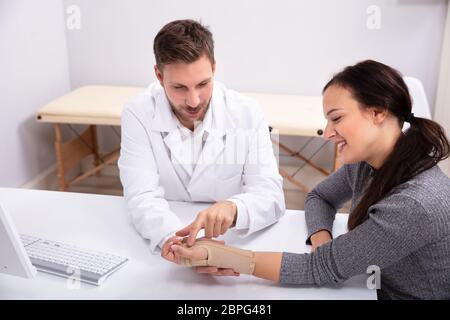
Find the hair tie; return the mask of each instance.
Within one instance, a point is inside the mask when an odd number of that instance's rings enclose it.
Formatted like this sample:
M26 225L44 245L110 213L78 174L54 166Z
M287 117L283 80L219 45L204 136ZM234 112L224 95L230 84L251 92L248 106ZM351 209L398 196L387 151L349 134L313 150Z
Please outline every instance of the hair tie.
M405 121L409 123L410 123L414 122L415 118L414 113L410 113L409 115L405 117Z

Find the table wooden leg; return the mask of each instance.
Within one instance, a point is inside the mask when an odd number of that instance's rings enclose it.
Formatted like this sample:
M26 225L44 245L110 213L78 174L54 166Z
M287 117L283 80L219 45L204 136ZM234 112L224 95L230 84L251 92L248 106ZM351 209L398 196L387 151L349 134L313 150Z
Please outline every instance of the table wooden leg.
M62 191L66 190L67 185L65 181L65 177L64 162L62 152L62 140L61 125L59 124L55 124L55 152L57 164L57 174L59 186L59 190Z
M95 153L93 150L93 140L92 133L93 131L89 126L84 132L73 139L66 142L62 141L61 125L56 123L55 127L56 137L55 146L57 162L59 189L61 191L65 191L72 183L65 180L66 174L75 167L79 166L81 161L87 156Z
M93 150L94 152L94 167L98 167L101 163L101 160L99 154L98 142L97 131L97 126L95 125L89 125L91 133ZM100 169L95 172L96 176L100 176L101 174L101 169Z
M278 146L281 149L289 153L289 156L295 157L305 162L305 163L326 176L330 175L333 172L339 168L340 164L337 158L337 148L334 152L333 167L331 172L324 168L316 164L310 160L306 158L297 152L289 148L278 141L272 139L272 142ZM305 186L292 176L285 170L280 167L279 170L281 176L285 178L292 183L302 192L306 193L311 190Z
M291 176L287 171L280 167L279 170L280 175L285 178L297 187L300 191L304 193L307 193L311 190L301 183L296 179L292 177Z
M281 143L277 141L271 140L275 143L278 144L279 148L289 153L289 155L297 158L300 159L305 162L310 166L327 176L328 175L331 173L324 168L316 164L309 160L304 157L286 146Z
M120 148L114 151L102 158L103 162L97 166L78 176L70 182L70 184L74 184L79 182L94 174L99 171L105 166L113 163L119 159L120 153Z

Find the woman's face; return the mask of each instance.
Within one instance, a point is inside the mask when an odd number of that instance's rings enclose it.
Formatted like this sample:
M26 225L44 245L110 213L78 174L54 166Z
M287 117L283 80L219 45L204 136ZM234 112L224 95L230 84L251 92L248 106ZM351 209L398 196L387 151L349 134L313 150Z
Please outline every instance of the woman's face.
M377 145L380 135L380 129L374 122L374 112L373 108L361 108L358 103L352 96L351 91L336 85L332 85L326 89L323 95L323 108L324 114L327 120L327 124L324 135L326 139L333 141L338 146L338 153L341 160L344 164L359 163L357 162L367 161L375 156L377 151Z

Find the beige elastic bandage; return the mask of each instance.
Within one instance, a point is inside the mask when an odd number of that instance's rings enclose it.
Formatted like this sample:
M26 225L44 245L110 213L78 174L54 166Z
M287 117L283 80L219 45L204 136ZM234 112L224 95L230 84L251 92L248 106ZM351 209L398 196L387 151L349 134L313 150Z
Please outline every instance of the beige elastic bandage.
M244 274L253 274L255 266L254 256L254 252L250 250L245 250L227 246L207 239L197 240L193 247L201 247L206 249L209 257L205 260L192 260L188 258L182 258L181 264L191 267L206 266L211 266L221 268L230 268L237 272Z

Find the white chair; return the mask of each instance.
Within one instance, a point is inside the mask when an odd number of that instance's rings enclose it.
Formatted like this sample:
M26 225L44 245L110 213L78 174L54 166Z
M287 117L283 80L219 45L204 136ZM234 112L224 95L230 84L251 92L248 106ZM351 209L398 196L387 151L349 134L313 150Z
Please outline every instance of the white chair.
M420 80L416 78L404 76L403 79L408 87L409 91L412 101L412 111L416 117L431 119L431 114L428 103L424 88ZM402 129L404 131L410 127L409 123L405 122Z
M413 103L412 107L412 111L415 116L424 118L431 119L431 114L429 106L423 85L422 85L421 81L416 78L410 77L403 77L404 80L408 87Z

